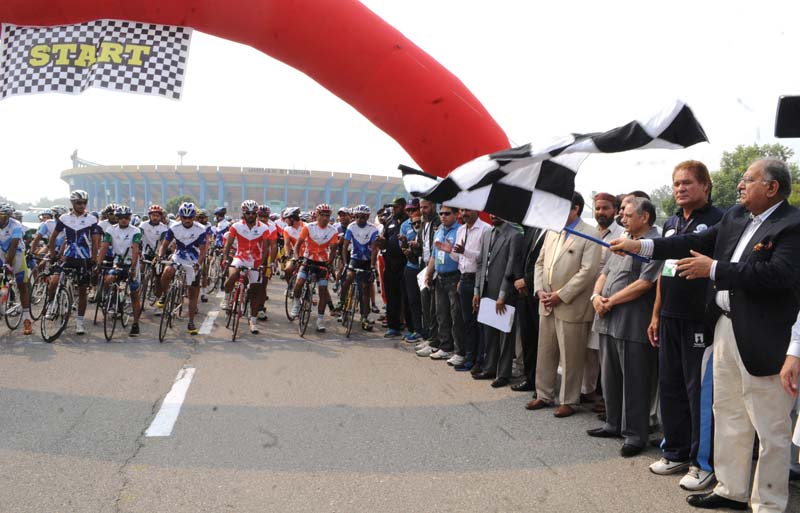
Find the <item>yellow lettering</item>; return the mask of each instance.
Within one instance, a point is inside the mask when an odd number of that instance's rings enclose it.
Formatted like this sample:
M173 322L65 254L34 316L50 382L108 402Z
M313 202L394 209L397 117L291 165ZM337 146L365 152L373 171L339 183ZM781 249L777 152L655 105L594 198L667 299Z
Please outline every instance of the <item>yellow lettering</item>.
M54 53L58 53L58 57L56 61L55 60L55 65L60 66L68 66L71 64L70 57L70 53L74 53L77 52L77 44L73 43L61 43L52 45L52 50Z
M151 54L151 47L143 45L139 45L127 44L125 47L125 53L130 54L127 65L132 66L143 66L142 57L144 55L146 56Z
M34 67L42 67L48 65L50 61L50 49L48 45L37 45L32 47L30 51L29 64Z
M112 42L102 42L100 54L97 59L97 62L102 63L110 63L121 64L122 62L123 45Z
M94 65L96 62L96 50L95 46L88 44L80 44L80 52L74 62L74 65L78 67L88 67Z

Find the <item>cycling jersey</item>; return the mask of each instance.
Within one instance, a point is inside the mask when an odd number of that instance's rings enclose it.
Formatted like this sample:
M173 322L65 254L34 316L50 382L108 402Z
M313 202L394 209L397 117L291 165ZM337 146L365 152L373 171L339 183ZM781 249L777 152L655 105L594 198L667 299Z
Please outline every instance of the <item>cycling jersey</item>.
M137 244L141 249L142 235L140 228L129 225L127 228L122 228L118 225L114 225L109 228L103 236L103 242L110 244L115 264L120 265L130 265L132 258L132 245Z
M40 226L37 232L47 242L55 229L56 225L56 219L48 219L40 224ZM63 243L65 235L62 231L56 239L56 248L59 249Z
M100 235L107 233L110 228L117 225L112 224L107 218L98 222L98 227L102 230ZM104 259L107 261L113 260L113 252L110 247L106 254Z
M60 216L56 223L55 231L59 233L64 233L66 247L64 255L68 258L79 259L84 260L91 259L91 239L93 235L100 235L102 231L95 216L85 213L83 215L77 216L71 212Z
M288 225L284 228L283 232L284 236L284 243L292 248L294 248L303 229L305 224L301 222L297 225L293 227ZM295 255L295 257L300 256L304 254L305 250L306 243L304 242L300 249L299 255Z
M173 260L185 264L191 264L196 263L199 259L199 253L201 246L206 245L206 231L205 226L198 223L194 223L188 228L184 227L182 223L178 222L170 226L169 229L165 232L164 239L170 242L176 241L176 251L173 255Z
M143 254L148 255L157 252L158 246L167 230L169 230L169 226L160 222L154 225L148 221L140 225L142 236Z
M338 235L337 231L333 226L328 225L323 229L317 222L303 227L300 236L307 242L303 256L310 260L317 262L328 262L331 250L330 246L338 242Z
M370 245L378 238L378 228L371 223L367 223L362 227L355 223L350 223L345 234L344 239L350 241L350 252L351 260L362 261L371 261L371 252Z
M225 219L221 219L217 224L215 228L216 236L216 247L221 248L224 246L224 240L223 238L225 234L230 229L231 223Z
M25 228L20 222L13 218L9 218L8 222L4 228L0 228L0 249L4 254L8 252L11 243L13 239L19 239L16 250L17 254L23 253L25 246L23 239Z
M267 224L257 221L251 228L243 221L239 221L232 225L228 232L228 237L234 237L237 246L234 258L239 260L245 265L249 267L255 267L261 264L262 258L262 246L264 240L268 240L272 237L269 233Z

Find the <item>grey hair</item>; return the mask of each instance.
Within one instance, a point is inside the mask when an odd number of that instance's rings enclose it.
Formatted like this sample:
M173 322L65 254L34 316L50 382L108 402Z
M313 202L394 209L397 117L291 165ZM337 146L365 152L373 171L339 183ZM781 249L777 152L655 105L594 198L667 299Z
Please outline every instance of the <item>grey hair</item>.
M783 197L789 197L791 194L792 183L791 173L786 163L782 160L774 158L759 159L759 161L763 163L762 172L766 180L774 180L778 182L779 186L778 193Z
M642 197L634 197L628 200L628 204L634 207L636 214L641 217L646 212L648 215L648 224L651 226L656 222L656 211L654 205L650 200Z

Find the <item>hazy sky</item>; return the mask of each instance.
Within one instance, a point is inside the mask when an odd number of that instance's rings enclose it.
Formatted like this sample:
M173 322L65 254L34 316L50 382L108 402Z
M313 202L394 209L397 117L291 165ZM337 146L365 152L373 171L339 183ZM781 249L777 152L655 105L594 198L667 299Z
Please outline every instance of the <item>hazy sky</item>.
M502 126L515 145L571 132L602 131L655 113L676 97L684 99L694 110L712 142L681 151L643 151L614 156L590 156L580 171L577 186L583 192L649 190L669 182L673 164L690 157L703 160L714 170L722 152L741 144L772 142L777 97L783 94L800 94L800 29L800 1L701 2L581 1L570 2L409 0L364 0L365 4L459 77ZM394 174L398 163L415 164L399 145L350 107L303 74L251 48L194 31L183 101L177 102L156 97L91 90L79 96L52 94L8 98L0 102L0 194L19 201L62 195L69 190L58 174L71 166L69 156L75 148L83 158L105 164L178 164L177 150L188 150L184 164L298 168L386 174ZM800 144L784 139L783 143L800 151Z

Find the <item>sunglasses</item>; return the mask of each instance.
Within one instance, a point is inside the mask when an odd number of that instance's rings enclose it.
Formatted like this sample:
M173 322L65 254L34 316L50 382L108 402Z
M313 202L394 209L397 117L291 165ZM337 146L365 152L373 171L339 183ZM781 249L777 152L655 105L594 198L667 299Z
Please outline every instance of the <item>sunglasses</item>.
M421 225L421 222L414 222L413 221L412 226L417 227Z
M84 207L87 203L87 201L73 201L72 203L76 205L84 205Z
M454 214L451 212L440 212L439 215L442 216L449 216Z
M129 215L116 215L117 219L120 220L124 219L129 220L131 219L131 216Z

